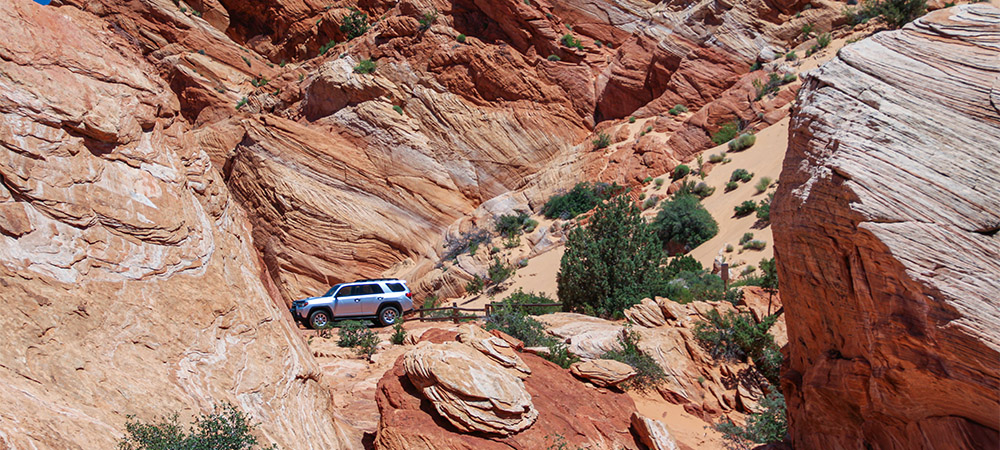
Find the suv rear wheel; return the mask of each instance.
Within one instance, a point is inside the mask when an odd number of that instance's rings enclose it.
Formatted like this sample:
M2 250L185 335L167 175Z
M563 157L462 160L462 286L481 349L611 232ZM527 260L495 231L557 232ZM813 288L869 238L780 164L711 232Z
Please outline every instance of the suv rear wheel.
M378 319L381 325L386 326L394 324L398 319L400 315L400 310L398 307L391 305L387 305L380 308L378 314Z
M316 329L323 328L329 325L330 321L330 317L329 313L325 310L320 309L312 312L309 316L309 322L310 328Z

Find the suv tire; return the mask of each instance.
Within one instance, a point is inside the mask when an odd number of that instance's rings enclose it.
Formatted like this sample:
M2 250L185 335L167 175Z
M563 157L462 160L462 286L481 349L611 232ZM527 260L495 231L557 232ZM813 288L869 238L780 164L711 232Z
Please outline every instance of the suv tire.
M378 312L377 319L379 323L383 326L387 326L392 325L399 319L400 315L400 310L398 307L391 305L385 305L380 308Z
M313 329L317 329L327 327L330 323L331 320L330 313L324 309L319 309L310 313L308 321L309 327Z

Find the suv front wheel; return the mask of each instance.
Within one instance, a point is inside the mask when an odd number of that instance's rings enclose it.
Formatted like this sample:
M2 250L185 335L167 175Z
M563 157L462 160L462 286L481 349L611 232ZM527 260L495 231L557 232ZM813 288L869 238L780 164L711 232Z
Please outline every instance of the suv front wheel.
M398 319L400 315L400 309L391 305L387 305L380 308L378 314L378 319L382 326L388 326L394 324Z
M325 310L320 309L312 312L309 316L309 322L310 328L317 329L323 328L329 325L330 321L330 317L329 313Z

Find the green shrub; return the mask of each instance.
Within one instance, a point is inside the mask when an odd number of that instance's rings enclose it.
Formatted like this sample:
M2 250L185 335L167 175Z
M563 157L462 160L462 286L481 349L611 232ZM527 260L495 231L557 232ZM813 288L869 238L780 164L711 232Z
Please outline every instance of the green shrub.
M608 134L602 132L598 134L598 137L592 141L594 151L605 148L609 146L611 142L610 137Z
M393 105L392 109L396 112L401 115L404 113L402 107L398 105Z
M756 210L756 202L752 200L747 200L738 205L734 209L736 217L743 217L755 212Z
M735 121L723 124L717 132L712 135L712 140L717 146L728 142L736 137L741 129Z
M718 154L713 154L709 156L709 162L712 163L719 163L724 162L724 161L726 157L726 152L722 152Z
M798 59L798 57L795 51L789 51L785 56L785 60L790 61L794 61Z
M330 41L323 45L319 48L318 53L319 55L323 55L330 49L334 47L337 43L335 40L330 40Z
M631 116L628 121L631 125L631 123L635 123L636 119L634 116Z
M848 10L847 13L849 21L852 25L865 22L873 18L880 17L892 28L900 28L907 23L921 16L926 13L926 0L870 0L863 2L861 7L856 10Z
M774 192L770 192L768 196L767 200L762 200L759 204L757 208L757 218L765 222L770 222L770 206L774 196Z
M733 171L729 180L734 182L737 181L748 182L753 178L754 174L750 173L746 169L738 168Z
M456 41L460 43L465 43L467 38L465 34L460 34L456 37Z
M734 251L734 246L731 244L727 244L725 248L725 252L730 253Z
M494 285L499 285L505 281L514 273L515 269L514 267L507 264L500 260L499 257L494 257L494 261L489 267L487 271L489 281Z
M675 180L682 178L688 175L691 170L689 166L683 164L676 166L673 172L672 179Z
M571 34L567 33L568 34L563 35L561 39L561 43L565 46L571 48L576 48L580 50L584 50L584 47L580 41Z
M519 212L512 214L504 214L495 219L495 231L503 237L508 238L512 238L520 234L526 222L529 218L528 214L524 212Z
M369 359L375 354L378 345L380 341L377 334L373 331L367 328L364 328L358 337L358 343L353 347L358 356L363 356Z
M692 194L695 195L701 199L703 199L713 194L716 188L710 187L707 183L703 182L698 182L691 191Z
M435 23L438 17L438 12L435 8L434 10L423 13L421 17L418 21L421 25L420 26L420 30L425 30L429 29L432 24Z
M651 176L647 176L647 177L643 179L643 183L646 184L647 184L652 181L653 181L653 177Z
M551 61L556 62L561 60L561 59L558 55L552 54L550 54L547 58L548 61Z
M687 270L679 272L666 283L662 296L682 304L694 301L725 301L726 295L724 283L719 276L703 270Z
M595 40L595 45L597 48L601 48L603 45L602 41L598 40Z
M465 291L470 294L477 295L481 293L485 285L485 280L478 275L474 275L472 280L469 281L465 286Z
M342 16L341 20L340 31L346 34L348 41L362 35L369 29L368 18L367 14L362 12L357 9L352 7L349 14Z
M664 259L662 249L654 229L641 217L639 209L626 196L617 196L597 207L586 227L578 226L569 232L557 279L558 297L569 311L580 311L605 317L620 316L623 310L635 304L641 299L655 294L661 280L661 265Z
M370 59L366 58L361 60L353 69L354 73L364 74L373 73L376 69L376 63Z
M737 183L733 181L730 181L726 183L725 188L725 192L729 192L736 189L738 187L738 183Z
M363 322L355 320L348 320L338 323L339 328L338 333L339 335L338 346L348 348L355 347L361 344L364 331L368 331L368 326Z
M178 417L176 413L168 417L163 417L159 422L145 423L136 420L134 416L128 416L125 426L125 435L118 441L117 450L215 450L219 449L236 450L277 449L275 444L263 448L254 435L258 425L252 422L251 418L229 403L216 404L212 413L199 415L186 432L178 422Z
M539 224L537 220L529 218L530 219L525 220L522 228L525 233L531 233L536 229Z
M752 232L745 232L739 241L739 245L743 245L750 241L754 239L754 233Z
M742 133L736 138L732 140L728 143L729 150L735 152L744 150L750 147L755 144L756 136L752 133Z
M763 177L758 180L755 186L757 193L761 193L766 191L770 186L772 179L768 177Z
M787 84L787 83L795 80L785 81L784 77L776 73L772 72L768 74L768 78L766 82L762 82L758 79L753 80L752 84L756 91L756 95L755 100L761 100L764 96L778 92L783 84Z
M558 365L564 369L568 369L573 363L580 361L580 358L570 353L566 344L560 342L549 346L549 355L545 358Z
M528 314L533 315L540 315L558 312L560 311L560 306L541 306L525 307L520 305L535 304L556 304L555 300L543 294L527 293L523 292L523 289L518 288L518 290L508 295L504 300L511 305L515 305L520 308Z
M720 314L717 310L711 309L705 315L705 319L697 321L694 328L694 336L709 353L715 359L744 362L755 357L762 356L767 348L777 348L772 335L767 332L777 320L777 315L766 316L758 324L749 312L741 312L727 311L725 315Z
M647 210L653 207L658 203L659 199L660 198L656 195L651 195L650 197L643 202L642 207L643 210Z
M688 108L685 106L681 104L677 104L672 108L668 111L668 113L675 116L684 113L688 112Z
M524 308L519 305L535 303L552 303L551 299L533 294L526 294L519 290L500 302L494 303L491 315L485 319L484 328L488 330L499 330L522 341L526 347L548 347L550 355L546 358L566 369L579 359L569 353L567 347L545 331L544 326L528 314L542 314L556 311L559 307L542 307Z
M395 345L401 345L403 344L407 334L403 327L404 320L400 317L393 326L394 331L390 338L390 342Z
M671 258L664 274L665 278L673 279L682 272L700 272L704 271L703 265L690 255L682 255Z
M807 23L803 25L802 24L801 30L800 28L802 34L806 37L808 38L812 33L815 27L813 23Z
M697 198L692 195L681 195L661 204L660 210L652 224L664 246L674 245L683 248L687 252L715 236L718 232L718 224Z
M636 372L636 376L618 387L630 389L640 392L646 392L654 390L666 381L666 374L653 358L641 351L638 346L640 339L640 334L632 330L631 324L627 324L618 339L621 350L612 350L602 355L600 359L610 359L630 365Z
M248 67L248 68L252 68L252 64L250 60L245 56L240 55L242 56L241 57Z
M750 414L746 419L745 426L741 427L736 425L730 420L726 419L715 425L715 429L723 434L727 448L744 449L756 448L758 444L779 443L783 441L787 433L786 407L784 398L777 390L773 389L762 398L758 404L763 408L763 412Z
M442 261L452 259L463 253L468 252L474 253L479 244L490 240L490 234L485 230L476 228L462 233L456 238L446 237L445 250L442 256Z
M589 211L603 201L620 192L622 188L616 184L580 182L569 192L552 196L542 208L541 212L547 219L569 219Z
M244 96L238 101L236 105L236 109L239 110L248 103L248 98Z
M661 188L664 183L664 180L660 178L656 178L654 181L655 186L657 189Z
M763 250L766 246L766 241L758 240L754 239L742 245L744 249L755 250Z

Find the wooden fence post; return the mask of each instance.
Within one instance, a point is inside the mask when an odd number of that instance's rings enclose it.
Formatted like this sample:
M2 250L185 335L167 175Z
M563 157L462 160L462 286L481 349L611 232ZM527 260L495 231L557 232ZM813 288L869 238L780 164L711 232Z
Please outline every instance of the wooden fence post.
M422 322L424 321L424 308L420 308L422 309L419 309L419 321Z
M459 323L458 316L458 310L457 303L453 302L452 309L452 317L454 325Z

